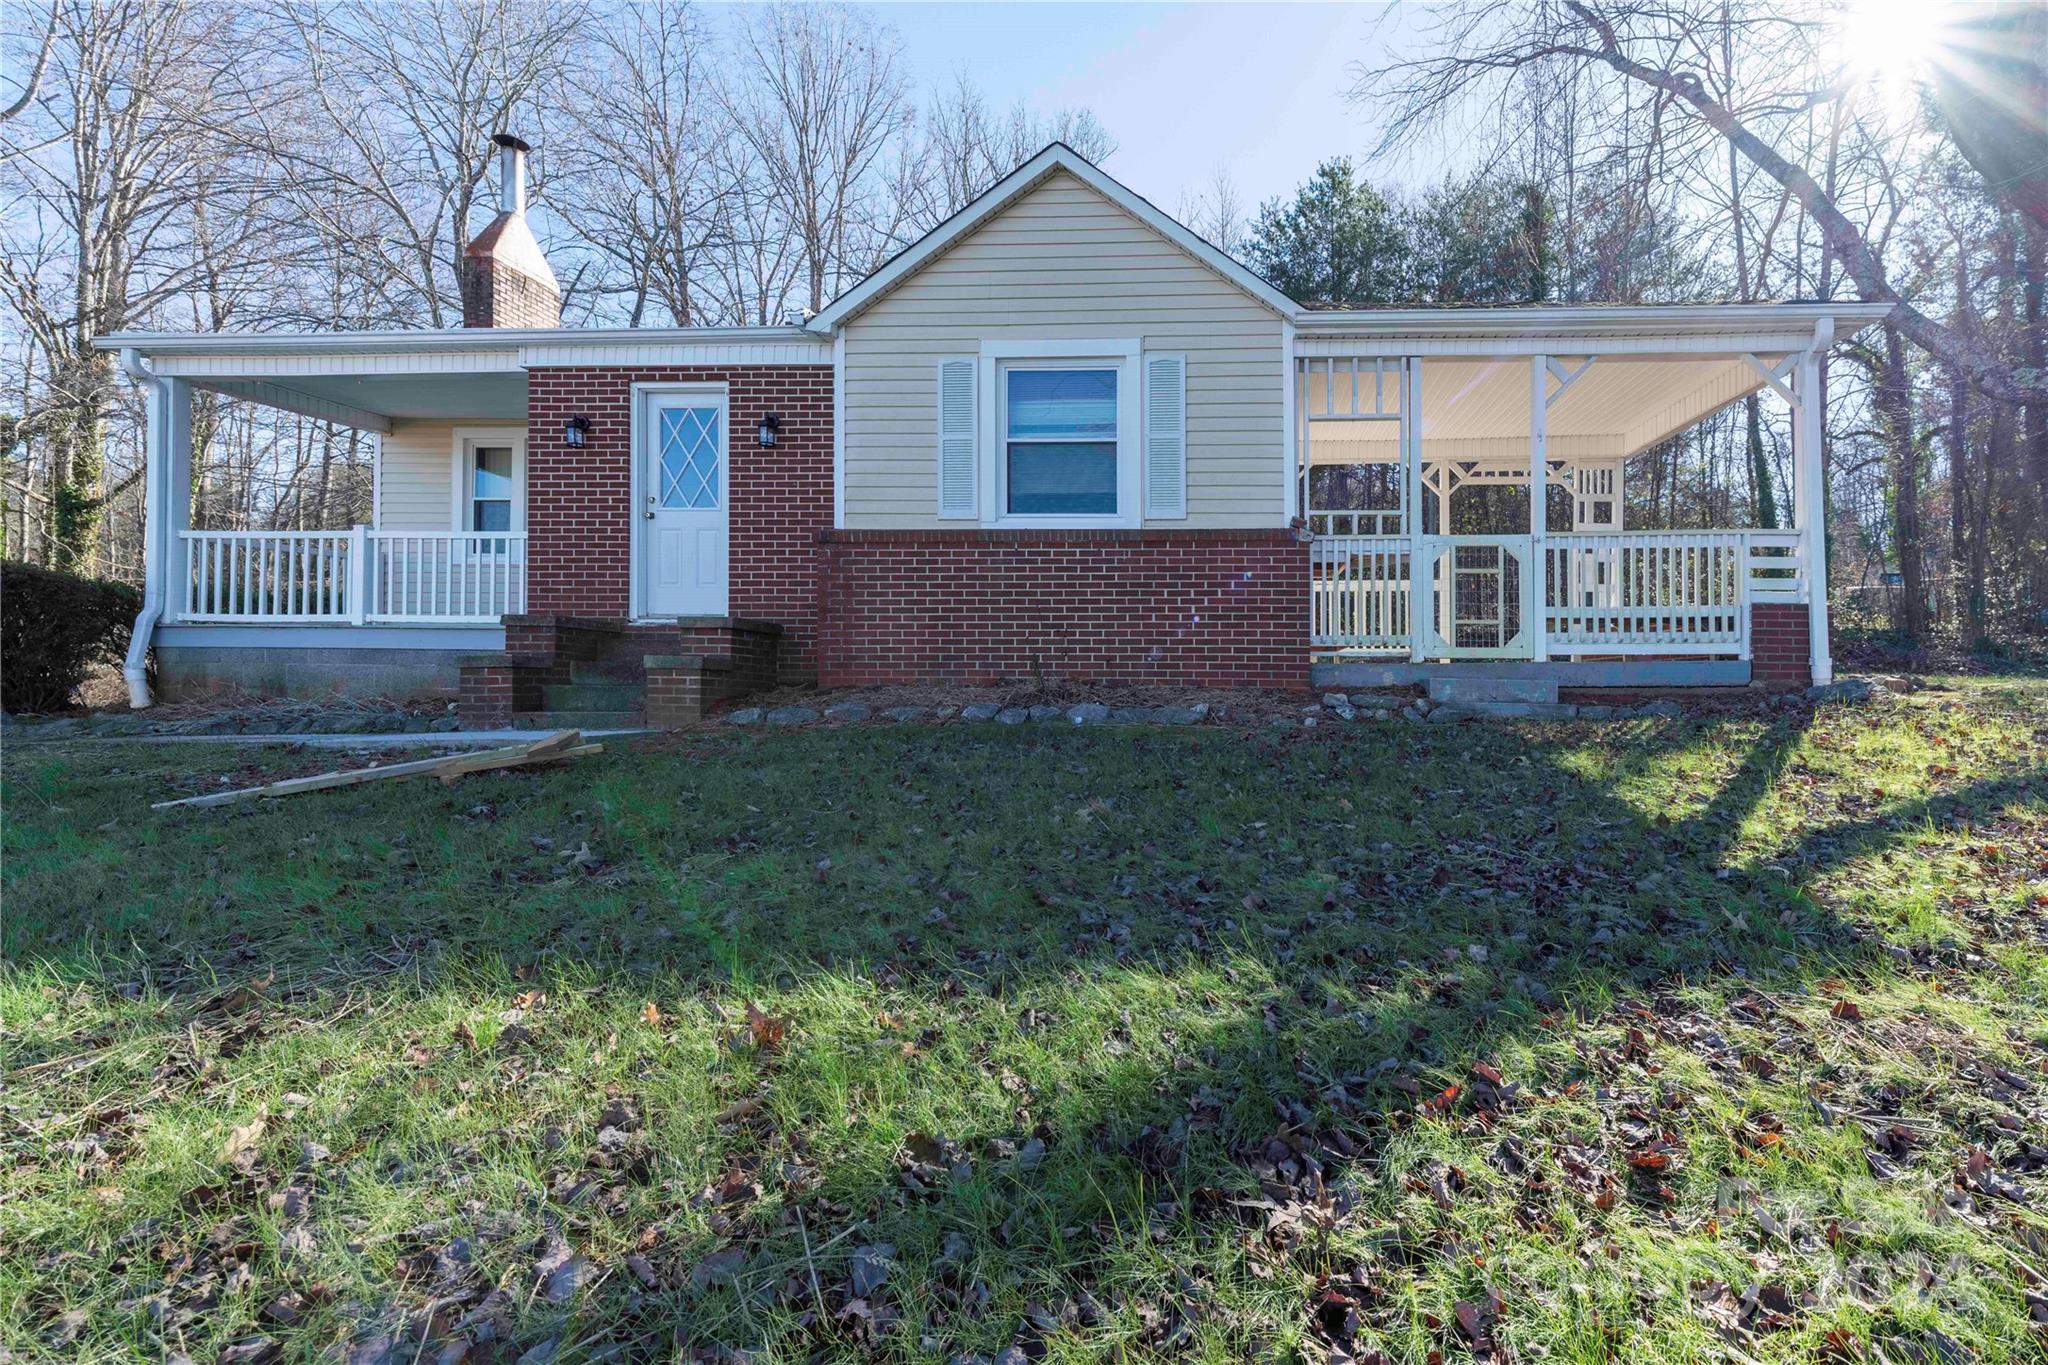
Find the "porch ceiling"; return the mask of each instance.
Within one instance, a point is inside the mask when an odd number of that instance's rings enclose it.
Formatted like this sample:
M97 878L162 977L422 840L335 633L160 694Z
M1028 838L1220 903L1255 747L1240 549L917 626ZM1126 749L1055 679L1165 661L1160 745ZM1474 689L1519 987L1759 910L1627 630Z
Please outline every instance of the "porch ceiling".
M297 375L270 377L193 376L194 386L269 406L377 429L393 420L441 420L475 418L524 418L527 410L527 377L524 371L458 374L385 375ZM363 419L372 417L387 419L381 424Z
M1552 457L1573 461L1606 461L1627 457L1681 431L1763 386L1763 379L1740 355L1686 356L1602 356L1560 396L1549 410L1549 447ZM1459 458L1526 460L1530 428L1531 386L1529 358L1519 357L1427 357L1422 364L1424 460ZM1391 422L1310 422L1310 459L1317 464L1382 463L1396 459L1399 425ZM1323 374L1311 369L1305 401L1311 415L1322 409ZM1339 410L1348 402L1349 369L1339 361ZM1584 357L1559 356L1563 365L1576 370ZM1781 357L1771 354L1758 357L1769 365Z

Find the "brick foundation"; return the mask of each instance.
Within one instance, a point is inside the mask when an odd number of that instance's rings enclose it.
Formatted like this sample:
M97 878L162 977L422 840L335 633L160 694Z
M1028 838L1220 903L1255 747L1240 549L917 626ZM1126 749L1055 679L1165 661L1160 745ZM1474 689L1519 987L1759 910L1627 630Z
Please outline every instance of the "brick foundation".
M1808 687L1812 682L1808 605L1801 603L1753 603L1751 609L1752 681L1776 689Z
M817 536L819 682L829 687L924 681L978 684L1037 677L1108 683L1306 689L1309 679L1307 543L1288 530L1147 530L1114 531L826 531Z
M529 610L536 614L623 622L629 614L632 456L630 445L632 386L637 383L697 382L724 383L729 394L729 609L734 617L775 622L785 629L776 663L782 682L805 682L817 675L814 540L833 520L832 368L807 364L716 367L616 367L539 368L528 371L527 525ZM759 447L753 434L759 418L770 411L781 417L778 445ZM563 426L571 415L591 421L584 448L572 450L563 445ZM710 653L686 638L650 643L649 652Z

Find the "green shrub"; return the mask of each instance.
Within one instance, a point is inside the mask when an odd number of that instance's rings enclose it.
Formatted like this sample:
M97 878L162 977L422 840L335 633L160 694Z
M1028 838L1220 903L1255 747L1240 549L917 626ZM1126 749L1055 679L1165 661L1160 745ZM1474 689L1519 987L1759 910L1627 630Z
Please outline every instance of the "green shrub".
M122 583L81 577L20 562L0 561L0 707L10 713L48 712L65 708L93 666L122 661L142 598L138 590Z

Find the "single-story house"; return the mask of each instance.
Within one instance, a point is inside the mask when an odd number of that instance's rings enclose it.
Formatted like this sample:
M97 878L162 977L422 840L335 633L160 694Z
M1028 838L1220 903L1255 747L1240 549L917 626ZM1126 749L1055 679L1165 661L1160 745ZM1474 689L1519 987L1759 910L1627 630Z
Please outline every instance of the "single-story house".
M145 705L144 650L155 647L161 689L447 690L475 722L690 718L709 700L771 685L1048 678L1286 689L1493 676L1541 687L1804 685L1830 677L1823 567L1820 359L1829 346L1882 317L1885 305L1854 303L1325 310L1303 307L1063 145L1049 147L816 315L783 327L561 329L555 280L524 218L524 144L502 135L502 211L465 257L463 329L364 333L123 334L102 339L148 393L147 592L129 677ZM373 521L337 531L223 531L190 526L190 410L198 388L378 433ZM1624 525L1628 459L1766 386L1793 410L1793 529L1678 529ZM1483 529L1453 511L1462 492L1491 485L1539 491Z

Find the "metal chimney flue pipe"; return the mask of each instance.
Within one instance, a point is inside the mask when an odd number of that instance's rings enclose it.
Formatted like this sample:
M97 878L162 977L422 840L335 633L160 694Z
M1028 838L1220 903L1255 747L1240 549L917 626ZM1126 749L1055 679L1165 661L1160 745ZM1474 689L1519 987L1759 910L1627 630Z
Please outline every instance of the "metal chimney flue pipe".
M529 144L511 133L501 132L493 135L492 141L500 148L500 210L509 214L523 216L526 205L526 156L530 149Z

